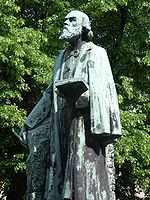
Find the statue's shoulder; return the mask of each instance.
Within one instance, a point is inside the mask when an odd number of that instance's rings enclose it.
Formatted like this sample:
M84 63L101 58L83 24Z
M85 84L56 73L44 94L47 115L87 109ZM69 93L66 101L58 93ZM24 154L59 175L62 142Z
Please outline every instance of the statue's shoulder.
M58 50L58 53L55 58L55 64L56 64L61 61L62 58L64 54L65 50Z
M67 49L62 49L64 50L58 50L58 53L56 57L59 57L63 55L66 50Z
M106 52L106 50L102 47L93 43L94 42L89 42L91 43L92 51L95 53L99 53Z

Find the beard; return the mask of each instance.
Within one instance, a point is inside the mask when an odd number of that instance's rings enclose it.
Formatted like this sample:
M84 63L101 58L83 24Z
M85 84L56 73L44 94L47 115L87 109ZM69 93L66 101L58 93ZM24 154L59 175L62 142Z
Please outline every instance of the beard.
M75 27L77 28L73 27L65 26L62 30L60 35L59 38L61 40L67 40L67 41L76 37L80 35L81 35L82 31L82 27Z

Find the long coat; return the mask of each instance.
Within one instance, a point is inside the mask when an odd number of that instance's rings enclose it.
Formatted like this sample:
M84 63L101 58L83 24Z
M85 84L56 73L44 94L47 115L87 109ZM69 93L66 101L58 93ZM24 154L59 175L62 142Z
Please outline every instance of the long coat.
M59 52L59 54L56 58L51 83L45 91L41 99L27 118L25 123L28 128L28 135L27 139L30 152L27 162L27 171L28 199L33 199L37 195L37 199L58 200L66 198L74 200L93 200L104 200L111 199L109 177L107 168L105 146L112 143L117 138L121 135L118 102L115 87L109 62L106 51L102 48L93 44L91 41L82 45L78 58L74 75L74 79L82 77L89 86L89 105L87 109L76 111L66 106L65 100L58 95L56 83L62 79L62 69L64 68L65 62L64 58L65 52L64 50Z

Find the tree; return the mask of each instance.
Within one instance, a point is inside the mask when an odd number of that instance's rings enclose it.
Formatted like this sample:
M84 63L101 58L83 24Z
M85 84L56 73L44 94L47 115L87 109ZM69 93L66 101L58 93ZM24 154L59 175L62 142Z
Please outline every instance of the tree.
M24 183L25 175L21 178L19 176L24 171L25 167L24 161L26 156L26 153L12 133L12 128L19 130L27 114L35 104L41 93L43 88L48 82L50 78L52 64L54 59L49 57L41 50L47 42L47 40L40 31L25 27L25 21L19 17L20 8L11 0L4 0L0 2L0 61L1 87L0 98L1 96L0 115L1 136L0 145L0 184L4 186L8 199L21 199L25 189Z

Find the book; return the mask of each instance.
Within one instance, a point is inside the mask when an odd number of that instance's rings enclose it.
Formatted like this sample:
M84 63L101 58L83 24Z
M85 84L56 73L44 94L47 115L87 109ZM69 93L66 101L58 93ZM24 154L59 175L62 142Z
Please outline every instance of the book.
M55 83L55 85L58 90L58 94L62 97L69 101L76 101L83 93L89 89L89 88L88 84L83 80L85 79L79 78L69 78L71 79L67 79L61 80Z

